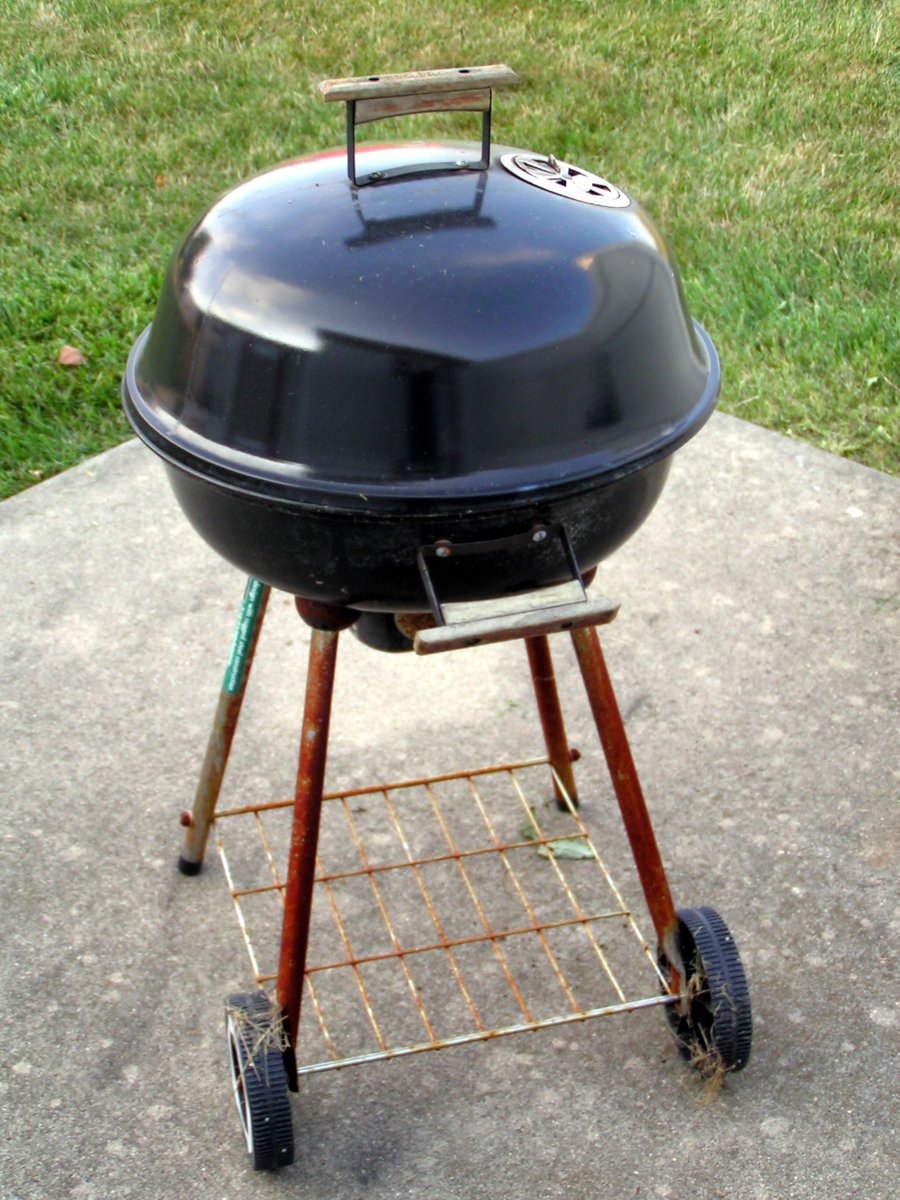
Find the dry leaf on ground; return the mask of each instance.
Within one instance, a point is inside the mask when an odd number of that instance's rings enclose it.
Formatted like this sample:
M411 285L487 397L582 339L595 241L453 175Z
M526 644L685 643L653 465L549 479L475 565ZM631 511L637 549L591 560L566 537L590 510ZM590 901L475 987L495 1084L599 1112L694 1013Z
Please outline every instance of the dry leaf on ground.
M78 349L69 345L65 345L61 348L57 360L57 364L65 366L77 366L84 365L87 361L83 353Z

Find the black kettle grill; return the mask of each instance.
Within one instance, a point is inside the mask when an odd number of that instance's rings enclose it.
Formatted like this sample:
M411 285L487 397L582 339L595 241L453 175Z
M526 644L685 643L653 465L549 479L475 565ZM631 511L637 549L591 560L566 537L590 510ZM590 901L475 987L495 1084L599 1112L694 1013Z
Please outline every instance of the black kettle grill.
M284 162L224 194L189 231L172 259L153 322L132 348L123 383L124 408L138 436L163 460L176 497L192 525L215 550L250 576L227 669L179 865L186 875L199 872L212 824L284 809L292 814L285 877L262 836L274 883L241 888L217 839L235 906L269 892L284 902L277 973L261 969L241 920L259 990L231 997L226 1006L231 1080L249 1152L256 1167L286 1166L294 1155L288 1093L305 1073L649 1006L663 1006L684 1057L709 1077L743 1068L750 1053L751 1020L746 981L731 935L712 908L675 910L596 632L618 609L584 592L595 566L634 533L659 499L673 452L698 431L716 404L720 367L710 338L688 315L674 261L660 233L633 199L602 177L546 154L491 144L492 89L518 81L508 67L490 66L329 81L319 86L324 99L347 104L347 147ZM501 640L525 640L547 755L535 761L324 795L328 727L339 631L352 626L373 646L430 653ZM291 593L312 632L299 766L293 802L215 810L268 598L272 587ZM636 1000L616 978L592 926L619 917L648 949L583 826L547 635L561 629L570 634L658 941L654 997ZM539 1017L510 970L503 947L520 937L547 938L565 928L586 936L615 994L594 1003L577 1002L560 960L550 957L570 1008L561 1016ZM482 116L482 141L356 145L357 126L385 117L440 110L475 111ZM352 975L377 1036L375 1049L340 1055L329 1031L319 981L326 970ZM490 1028L476 1008L457 963L461 947L491 947L521 1008L520 1019ZM363 981L363 965L390 960L398 967L399 995L413 996L425 1034L388 1045ZM414 974L431 954L449 963L472 1013L473 1027L451 1038L436 1032ZM371 882L394 949L368 957L353 950L334 889L361 874ZM391 921L376 880L402 871L414 873L436 930L433 943L409 947ZM475 933L450 939L422 879L422 863L462 870L479 916ZM494 857L525 905L520 924L497 925L476 895L464 862ZM460 851L437 805L441 786L464 779L491 834L486 848ZM424 788L448 842L445 852L417 858L391 798ZM574 841L613 890L613 908L591 916L556 861ZM344 804L362 866L333 871L318 844L324 797ZM377 862L345 802L362 794L387 806L385 820L398 836L395 861ZM311 966L307 956L313 899L324 887L346 950L344 960ZM478 788L508 774L530 824L503 832L489 820ZM516 773L538 768L572 827L565 836L542 824ZM558 874L569 915L544 918L529 903L523 875L537 867ZM305 987L328 1049L322 1062L299 1066L300 1004ZM511 859L524 850L531 857L516 875Z

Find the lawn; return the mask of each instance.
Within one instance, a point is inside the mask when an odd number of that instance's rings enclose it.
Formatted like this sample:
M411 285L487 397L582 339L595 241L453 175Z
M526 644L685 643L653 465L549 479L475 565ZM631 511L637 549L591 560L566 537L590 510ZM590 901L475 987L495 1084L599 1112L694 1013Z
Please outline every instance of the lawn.
M548 0L530 5L484 0L364 0L351 4L262 0L148 3L138 0L0 1L0 114L0 495L11 494L129 436L117 395L129 344L152 317L164 267L182 232L214 197L258 169L287 157L337 144L343 136L340 106L322 104L313 87L323 77L505 61L524 77L523 87L497 95L494 129L497 139L557 155L603 174L639 198L660 223L678 257L692 313L710 330L724 362L723 409L885 471L900 471L900 305L897 293L897 135L900 15L896 4L835 0L815 5L784 0ZM69 368L56 362L63 345L77 347L87 361Z

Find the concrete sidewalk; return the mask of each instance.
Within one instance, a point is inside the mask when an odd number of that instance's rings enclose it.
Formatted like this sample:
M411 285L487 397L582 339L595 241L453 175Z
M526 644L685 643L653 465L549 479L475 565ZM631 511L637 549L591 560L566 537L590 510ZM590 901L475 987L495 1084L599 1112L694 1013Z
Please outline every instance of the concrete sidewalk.
M687 1081L659 1012L632 1014L310 1078L293 1102L299 1161L273 1177L249 1170L231 1097L222 1032L222 998L252 981L218 862L192 880L175 873L179 810L189 806L242 590L242 578L203 546L177 511L158 463L132 442L0 505L0 592L5 630L0 678L2 978L0 1193L4 1200L251 1197L624 1200L628 1198L889 1200L897 1191L897 803L898 561L900 482L722 415L677 456L668 487L647 525L604 566L596 588L622 599L621 615L602 637L678 905L714 904L731 924L750 975L755 1023L753 1060L709 1105ZM528 673L517 646L493 647L427 660L377 654L343 637L328 778L334 783L386 780L525 756L541 750ZM262 798L290 794L308 637L286 597L274 596L229 774L231 796ZM586 753L578 768L587 825L613 829L613 804L565 638L557 664L572 741ZM643 926L650 928L627 854L610 831L609 864Z

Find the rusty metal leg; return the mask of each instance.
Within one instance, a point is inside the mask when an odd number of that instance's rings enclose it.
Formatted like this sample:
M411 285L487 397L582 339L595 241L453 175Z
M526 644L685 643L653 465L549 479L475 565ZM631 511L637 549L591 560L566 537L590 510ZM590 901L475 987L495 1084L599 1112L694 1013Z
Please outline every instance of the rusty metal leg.
M247 583L233 642L191 812L182 812L181 823L186 827L186 834L178 866L183 874L196 875L201 869L210 829L223 779L271 589L254 578L250 578Z
M572 764L577 758L577 752L570 750L559 700L548 639L544 634L524 639L526 647L542 729L549 759L573 805L579 806ZM569 809L560 787L555 784L558 807L565 812Z
M681 961L673 944L677 920L673 901L621 717L595 627L570 631L591 709L597 728L648 907L658 938L673 962Z
M311 911L320 815L325 773L330 716L339 632L334 629L314 629L311 638L306 694L296 786L277 986L277 998L283 1011L286 1033L292 1057L297 1041ZM296 1072L288 1070L291 1086L296 1085Z

